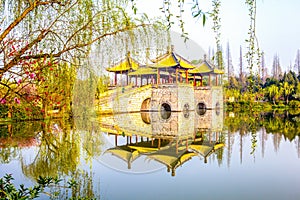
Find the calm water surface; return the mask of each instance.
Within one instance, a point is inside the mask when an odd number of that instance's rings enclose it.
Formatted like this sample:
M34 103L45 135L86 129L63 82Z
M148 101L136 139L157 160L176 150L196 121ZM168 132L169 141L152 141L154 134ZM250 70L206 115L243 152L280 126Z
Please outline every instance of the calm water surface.
M23 184L30 186L34 185L38 176L58 176L62 178L64 185L71 177L79 182L79 189L76 193L60 187L57 200L71 195L78 196L90 196L99 199L249 199L300 199L300 117L286 113L282 114L242 113L224 113L218 110L207 110L206 112L172 113L137 113L98 117L91 120L84 120L76 119L71 122L56 120L45 122L27 122L15 124L4 124L0 126L0 176L10 173L14 175L16 185ZM50 199L44 193L39 199ZM50 191L57 191L57 188L51 188Z

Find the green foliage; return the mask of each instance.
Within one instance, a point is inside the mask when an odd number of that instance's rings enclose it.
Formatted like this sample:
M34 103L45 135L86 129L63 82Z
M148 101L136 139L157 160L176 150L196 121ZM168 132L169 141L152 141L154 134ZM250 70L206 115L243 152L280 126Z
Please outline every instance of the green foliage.
M7 118L9 109L7 105L1 104L0 105L0 118Z
M13 178L12 174L7 174L2 178L0 178L0 199L19 200L24 200L35 199L41 196L41 194L45 194L49 195L51 199L57 199L61 198L59 189L62 188L74 190L78 190L78 184L73 178L68 181L66 186L60 185L60 184L62 180L57 177L38 177L37 182L37 184L32 187L25 187L22 183L17 189L16 187L13 183L14 178ZM68 199L72 200L91 199L96 199L95 197L91 196L86 196L82 197L79 195L80 196L65 198ZM46 192L44 191L49 188L54 188L52 187L56 188L56 191L52 191L52 193Z
M76 68L66 63L60 63L52 64L51 62L51 67L47 68L44 68L41 72L44 81L40 81L36 84L37 88L37 92L40 100L36 102L41 106L41 109L45 116L49 116L47 112L53 110L58 109L63 113L67 114L71 112L71 102L73 93L73 89L76 77Z
M126 0L118 1L114 0L104 1L81 0L59 1L44 1L34 0L30 2L3 0L0 7L0 20L3 26L0 30L0 61L1 65L0 74L0 96L1 104L7 103L9 109L6 114L11 115L13 104L21 104L13 116L17 119L27 119L42 115L48 118L48 111L57 110L70 114L71 110L74 80L77 74L76 70L84 65L92 66L88 62L92 51L98 46L99 50L97 56L101 67L110 64L110 60L115 60L125 49L144 49L154 40L160 40L156 44L163 45L159 37L152 39L153 35L160 36L158 29L163 30L161 35L166 36L165 27L160 21L150 19L145 15L137 15L136 2ZM131 3L131 8L135 16L128 11L128 3ZM6 115L5 110L0 109L2 115ZM180 0L179 5L184 2ZM24 113L23 109L29 112Z
M252 91L244 91L242 85L241 81L235 80L236 78L230 78L230 84L225 84L225 97L230 107L240 107L246 103L250 105L260 102L260 104L267 105L267 107L261 106L262 109L269 109L271 104L273 104L272 108L274 109L277 108L286 109L290 106L293 107L297 107L297 104L293 101L298 101L300 98L298 98L300 92L300 86L298 78L294 72L290 71L290 72L284 74L281 79L271 78L267 78L265 84L259 84L258 77L253 76L252 78L249 78L251 75L247 78L253 80ZM247 88L252 83L247 82ZM293 102L291 105L289 102L291 99ZM270 104L265 103L269 102Z
M96 99L99 99L99 95L104 92L108 91L108 87L110 82L110 80L109 76L103 75L104 76L100 76L98 80L96 91Z
M72 196L72 199L95 199L92 181L92 175L78 169L80 155L87 154L86 158L88 163L90 159L101 154L101 148L98 148L104 139L98 135L99 131L96 125L97 121L89 121L90 124L83 127L76 126L76 132L74 124L69 121L62 119L47 121L35 121L0 124L0 141L1 145L0 152L0 163L8 163L16 159L20 159L23 174L32 180L36 180L41 187L46 189L40 190L44 194L51 194L51 199L68 199L63 197L64 194L68 198ZM23 158L21 153L23 148L38 145L39 150L33 159L31 163L27 163ZM61 180L65 180L64 185L59 185ZM79 146L80 142L82 142L82 146ZM68 192L64 191L68 188Z
M43 185L45 186L39 185L37 185L33 187L27 188L23 185L20 185L20 188L18 189L14 186L12 182L14 179L12 176L12 174L7 174L2 178L0 178L0 198L3 199L12 199L10 200L18 199L22 200L33 199L39 197L40 193L42 192L43 188L47 186L47 184Z
M300 101L296 100L291 100L290 102L289 100L288 106L291 108L296 109L300 109Z
M213 22L213 26L212 28L215 34L215 40L217 48L216 56L216 62L219 69L223 69L224 68L223 63L223 58L221 46L220 41L221 34L220 30L221 26L220 9L221 4L220 0L214 0L212 1L213 7L213 9L211 13L210 14L211 19L212 17Z

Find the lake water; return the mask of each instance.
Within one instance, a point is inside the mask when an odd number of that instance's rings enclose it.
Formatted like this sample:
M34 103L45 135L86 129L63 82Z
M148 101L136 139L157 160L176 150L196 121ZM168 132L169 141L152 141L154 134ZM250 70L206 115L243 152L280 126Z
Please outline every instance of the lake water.
M208 110L203 112L141 113L122 114L110 116L99 116L92 119L75 119L71 121L56 120L44 122L25 122L14 124L4 124L0 126L0 176L2 177L7 173L13 174L15 185L24 184L28 187L34 185L38 176L58 176L63 179L61 184L65 185L72 178L78 181L78 190L74 191L61 187L49 188L48 192L58 192L57 199L73 196L87 196L99 199L235 199L300 199L300 120L299 116L283 113L226 113L220 110ZM39 199L49 199L48 194L42 194Z

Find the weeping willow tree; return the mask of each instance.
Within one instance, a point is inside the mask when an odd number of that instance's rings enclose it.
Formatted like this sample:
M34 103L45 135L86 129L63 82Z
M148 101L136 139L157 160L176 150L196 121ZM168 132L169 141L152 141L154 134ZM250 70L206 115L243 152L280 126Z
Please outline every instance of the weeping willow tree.
M248 38L245 40L248 44L246 55L245 55L247 62L250 75L249 74L248 81L249 83L248 88L249 92L253 93L256 85L257 88L261 82L261 77L259 71L261 71L261 61L262 53L259 47L259 44L256 32L256 20L257 8L257 4L256 0L246 0L245 3L248 7L248 11L249 19L250 23L248 31ZM254 78L255 70L257 71L256 75L258 78L256 84Z
M25 102L30 103L35 101L27 101L26 96L22 90L29 85L32 89L31 94L35 94L35 98L39 101L43 102L47 101L44 96L38 93L34 87L42 80L41 72L52 70L54 65L59 68L62 63L67 62L72 63L68 66L77 69L81 74L84 70L92 73L83 78L91 78L99 68L91 68L91 53L98 49L97 59L98 63L102 63L100 69L122 55L129 49L146 49L145 45L149 44L153 45L153 40L147 42L147 38L160 34L155 30L162 30L163 24L158 22L158 20L151 20L145 15L137 15L134 3L128 4L132 1L122 0L123 1L112 0L27 0L23 1L17 0L2 0L0 7L0 86L2 87L0 97L1 104L7 104L11 105L18 104ZM168 35L160 31L163 36ZM43 92L47 92L44 88Z

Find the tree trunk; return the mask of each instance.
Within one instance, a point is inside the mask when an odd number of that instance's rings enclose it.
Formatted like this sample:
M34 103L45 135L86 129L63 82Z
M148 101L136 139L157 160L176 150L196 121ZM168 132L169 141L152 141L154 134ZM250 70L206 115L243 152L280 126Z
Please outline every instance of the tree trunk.
M12 106L9 106L9 108L7 116L11 121L12 115Z

